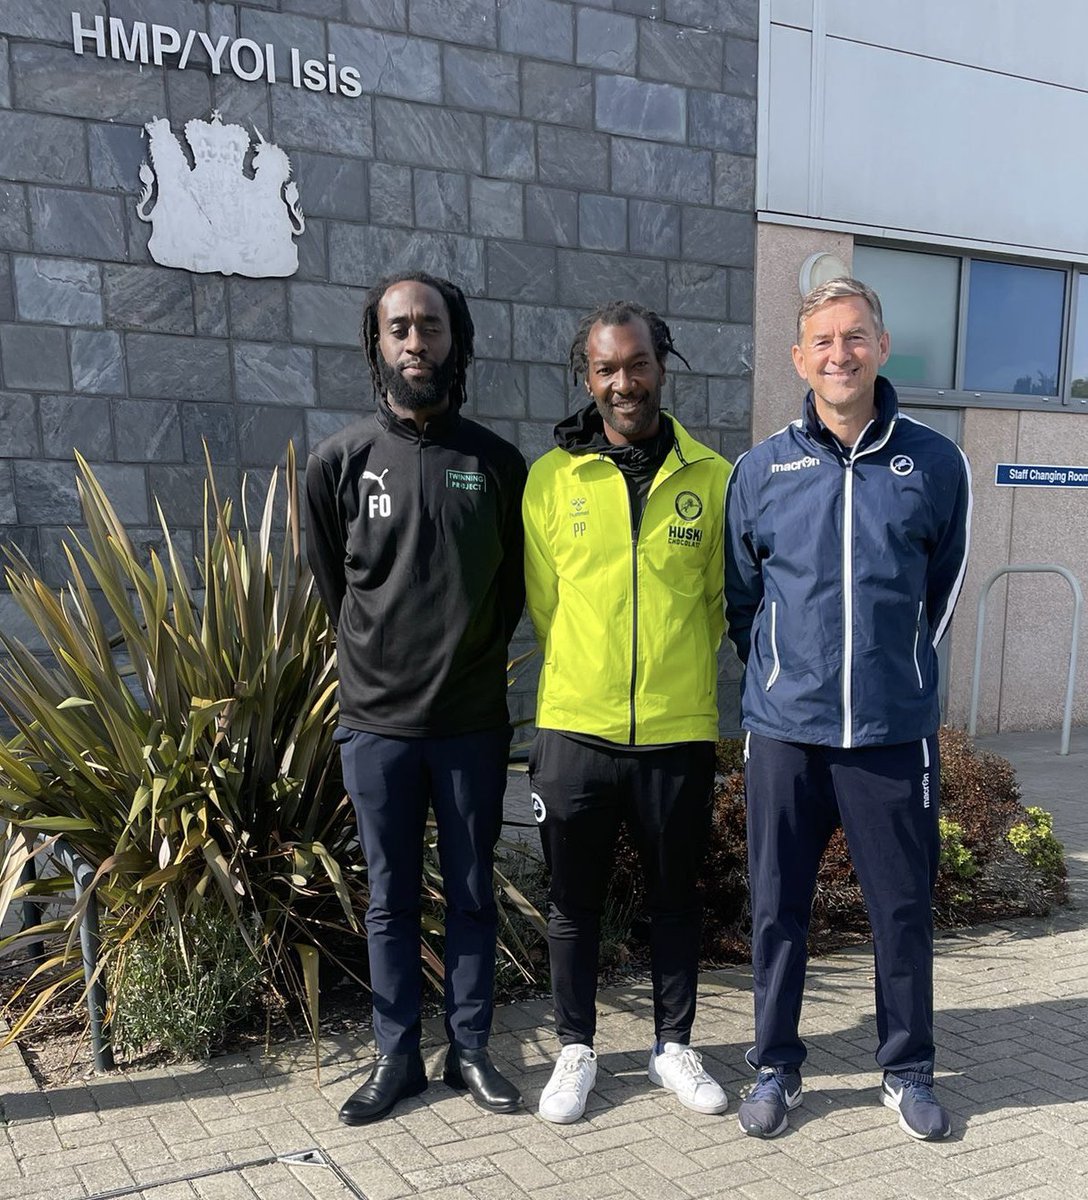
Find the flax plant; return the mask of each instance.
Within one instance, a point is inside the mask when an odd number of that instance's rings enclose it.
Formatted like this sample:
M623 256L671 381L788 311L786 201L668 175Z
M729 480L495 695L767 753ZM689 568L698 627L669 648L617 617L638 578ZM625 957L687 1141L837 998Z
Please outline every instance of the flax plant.
M333 768L332 735L337 716L333 640L302 560L297 474L292 450L284 473L285 521L275 535L279 472L272 476L258 524L234 528L231 502L220 497L209 465L201 554L187 567L160 507L165 549L144 565L93 472L78 455L78 486L87 532L65 545L70 580L59 594L48 588L25 560L8 551L7 586L51 652L45 661L0 630L7 660L0 662L0 704L18 733L0 749L0 921L13 899L56 894L72 884L65 874L18 887L19 874L29 856L47 857L57 835L95 869L94 883L70 913L0 942L0 951L59 934L66 936L27 981L39 987L8 1035L15 1037L43 1006L81 981L75 938L82 910L93 894L105 915L103 968L122 980L126 944L155 930L170 929L183 945L183 917L210 902L227 906L271 984L297 980L288 948L295 941L333 953L344 936L362 937L357 915L365 906L365 875L355 849L350 807Z
M93 883L65 913L0 940L0 955L44 941L49 949L12 1000L10 1041L47 1006L74 999L84 987L77 934L82 913L93 897L103 918L103 950L98 969L111 984L111 1008L123 1012L126 952L149 939L174 938L188 963L187 931L206 904L227 910L258 964L265 990L294 993L317 1038L317 960L334 961L343 972L362 959L367 885L350 802L343 792L332 737L337 721L334 638L302 556L297 464L289 447L285 472L272 474L258 522L235 523L232 502L220 495L208 462L202 542L194 561L187 563L159 505L164 548L143 562L89 465L77 455L79 494L87 530L67 541L68 583L58 592L48 587L18 550L7 550L6 584L49 650L43 658L0 630L0 706L17 732L0 746L0 921L20 899L47 900L71 892L72 878L52 857L58 837L95 870ZM509 880L495 872L502 923L500 951L529 982L533 976L519 930L543 930L542 917ZM426 977L441 987L444 898L431 829L427 834L422 956ZM53 861L52 872L21 884L23 867L30 858ZM169 997L163 997L163 1021L170 1021Z

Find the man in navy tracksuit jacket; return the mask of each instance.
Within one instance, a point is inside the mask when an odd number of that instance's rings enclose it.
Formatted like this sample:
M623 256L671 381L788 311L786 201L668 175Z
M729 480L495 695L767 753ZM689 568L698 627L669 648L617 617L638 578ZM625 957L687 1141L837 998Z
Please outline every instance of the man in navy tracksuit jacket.
M896 392L878 372L891 347L876 294L857 280L838 279L811 292L801 307L793 364L809 385L803 416L738 459L727 494L726 600L729 634L743 663L742 722L747 734L746 770L756 1043L749 1055L758 1077L740 1112L740 1127L751 1136L772 1137L786 1129L789 1110L799 1104L805 1047L798 1035L812 894L821 856L834 829L842 824L865 899L875 940L878 1063L884 1070L882 1097L906 1132L925 1141L948 1136L950 1120L933 1093L932 890L938 864L939 715L937 645L947 629L966 568L971 504L969 465L955 443L898 412Z

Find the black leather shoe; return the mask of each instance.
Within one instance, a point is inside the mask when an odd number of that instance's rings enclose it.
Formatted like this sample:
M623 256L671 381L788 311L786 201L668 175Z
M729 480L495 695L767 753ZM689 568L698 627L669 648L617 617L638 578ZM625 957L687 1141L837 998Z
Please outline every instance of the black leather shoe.
M353 1126L370 1123L383 1117L402 1099L420 1094L427 1088L428 1082L421 1056L418 1052L411 1054L389 1055L379 1056L365 1084L355 1091L341 1107L338 1117L342 1123Z
M446 1057L443 1079L448 1086L456 1090L467 1090L477 1103L493 1112L514 1112L522 1106L522 1098L518 1089L499 1072L492 1062L486 1048L468 1049L451 1044Z

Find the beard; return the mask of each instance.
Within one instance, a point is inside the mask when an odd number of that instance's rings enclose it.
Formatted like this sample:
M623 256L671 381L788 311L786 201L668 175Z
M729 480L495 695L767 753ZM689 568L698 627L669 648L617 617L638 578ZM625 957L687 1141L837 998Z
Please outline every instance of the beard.
M633 398L638 400L637 406L629 411L618 411L610 398L595 399L596 406L605 424L627 441L634 442L643 440L653 435L657 428L660 414L661 387L659 386Z
M448 397L455 371L454 353L452 348L442 364L432 364L432 372L429 378L414 382L405 377L397 367L386 362L379 352L377 357L380 382L386 398L398 407L411 412L440 408Z

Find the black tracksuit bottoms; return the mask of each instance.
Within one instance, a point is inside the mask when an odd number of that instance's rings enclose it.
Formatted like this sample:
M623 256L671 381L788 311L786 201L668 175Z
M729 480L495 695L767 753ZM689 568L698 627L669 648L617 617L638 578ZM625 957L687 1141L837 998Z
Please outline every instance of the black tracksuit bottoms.
M618 744L585 742L552 730L539 730L530 755L530 785L546 863L550 871L548 938L557 1031L561 1044L593 1044L596 1025L596 998L601 923L621 820L626 822L642 868L649 925L656 1038L687 1045L694 1020L702 909L697 879L710 828L715 756L712 742L693 742L636 750Z
M834 830L841 824L867 908L875 945L875 991L879 1066L916 1082L931 1082L934 1065L932 964L933 954L932 892L939 861L938 801L940 768L937 737L894 745L846 749L778 741L752 733L748 735L746 773L749 864L753 920L752 950L756 1033L755 1062L760 1066L800 1066L807 1053L798 1033L807 959L806 945L815 881L822 854Z
M417 1052L421 1035L421 909L424 839L428 807L433 807L446 905L444 947L446 1030L449 1041L473 1050L487 1045L492 1019L497 916L493 875L493 852L501 829L511 728L507 725L485 731L442 737L400 738L338 727L334 737L340 747L345 787L352 798L368 873L370 893L366 922L376 1044L381 1055Z

